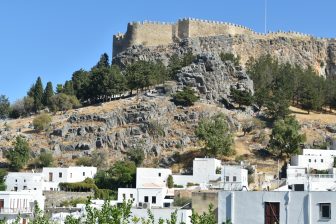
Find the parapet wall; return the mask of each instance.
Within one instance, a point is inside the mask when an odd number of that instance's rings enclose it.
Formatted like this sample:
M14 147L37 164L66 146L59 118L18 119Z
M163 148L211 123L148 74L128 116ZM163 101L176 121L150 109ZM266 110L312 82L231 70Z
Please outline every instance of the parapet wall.
M225 35L247 35L265 39L279 37L289 37L297 39L308 39L313 37L309 35L296 32L282 32L282 31L267 33L268 34L254 32L253 30L243 26L229 23L214 21L185 18L186 19L181 19L174 23L149 22L149 21L129 23L125 34L120 33L113 36L113 56L134 45L155 46L166 45L185 38L196 37L203 37ZM318 39L330 40L326 38L315 38Z

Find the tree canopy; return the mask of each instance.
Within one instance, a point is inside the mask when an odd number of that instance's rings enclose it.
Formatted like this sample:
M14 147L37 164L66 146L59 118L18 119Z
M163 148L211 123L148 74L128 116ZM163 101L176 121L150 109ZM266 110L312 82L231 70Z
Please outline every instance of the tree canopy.
M234 154L234 149L232 148L233 144L233 137L230 130L225 114L220 113L210 118L205 118L200 121L196 129L195 133L197 137L205 143L203 150L206 156L229 155Z

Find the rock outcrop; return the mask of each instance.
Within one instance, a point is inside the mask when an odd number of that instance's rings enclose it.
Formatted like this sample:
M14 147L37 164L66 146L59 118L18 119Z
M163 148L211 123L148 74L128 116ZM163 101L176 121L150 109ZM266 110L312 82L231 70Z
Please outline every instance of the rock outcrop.
M181 70L177 75L178 85L180 87L189 86L194 87L198 90L200 97L210 102L221 102L232 103L230 96L231 89L235 89L253 92L253 81L249 77L242 69L241 67L235 67L231 61L222 62L218 55L206 54L198 55L194 62L190 65L183 68Z

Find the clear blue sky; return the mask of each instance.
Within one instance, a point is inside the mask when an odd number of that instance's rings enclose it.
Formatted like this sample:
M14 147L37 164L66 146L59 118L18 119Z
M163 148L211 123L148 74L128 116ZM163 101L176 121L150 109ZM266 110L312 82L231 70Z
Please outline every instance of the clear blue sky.
M124 32L128 21L140 21L144 20L173 22L179 18L188 17L231 22L247 26L262 33L264 29L264 0L129 0L52 0L0 0L0 94L8 95L12 102L24 96L29 88L35 81L37 76L41 76L44 84L48 81L52 81L54 85L61 83L70 78L73 72L81 68L90 69L97 61L102 53L107 52L111 57L112 45L112 35L120 31ZM336 5L336 0L268 0L268 29L273 31L280 30L292 30L327 37L336 37L336 31L335 27L336 17L335 9Z

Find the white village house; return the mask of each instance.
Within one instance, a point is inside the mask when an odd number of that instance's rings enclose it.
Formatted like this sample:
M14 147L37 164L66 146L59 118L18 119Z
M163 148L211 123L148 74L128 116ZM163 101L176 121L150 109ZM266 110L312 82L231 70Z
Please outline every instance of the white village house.
M332 167L334 167L334 159L336 155L336 150L303 149L302 155L296 155L291 157L291 164L287 168L286 173L287 171L286 185L275 190L279 191L336 191L336 169ZM311 173L316 169L320 174Z
M235 224L245 223L262 224L294 224L307 224L330 223L336 223L336 194L333 192L312 192L304 191L300 192L296 191L279 192L271 191L223 191L219 192L218 205L218 223L222 223L228 220Z
M10 172L6 177L5 183L8 191L32 190L43 191L59 191L59 183L71 183L83 181L87 178L93 178L97 172L97 168L95 167L74 166L74 167L61 168L61 167L44 167L41 173L36 173L14 172Z
M222 165L221 161L214 158L195 158L193 162L193 175L173 175L173 179L175 184L184 186L185 188L189 185L196 184L200 185L201 188L206 189L211 188L229 190L248 190L248 171L240 166Z
M20 223L24 224L28 223L31 216L32 216L35 204L36 202L41 210L44 210L44 204L45 198L42 193L42 191L33 191L26 190L22 191L0 191L0 220L6 220L8 224L14 222L19 214L21 218Z

